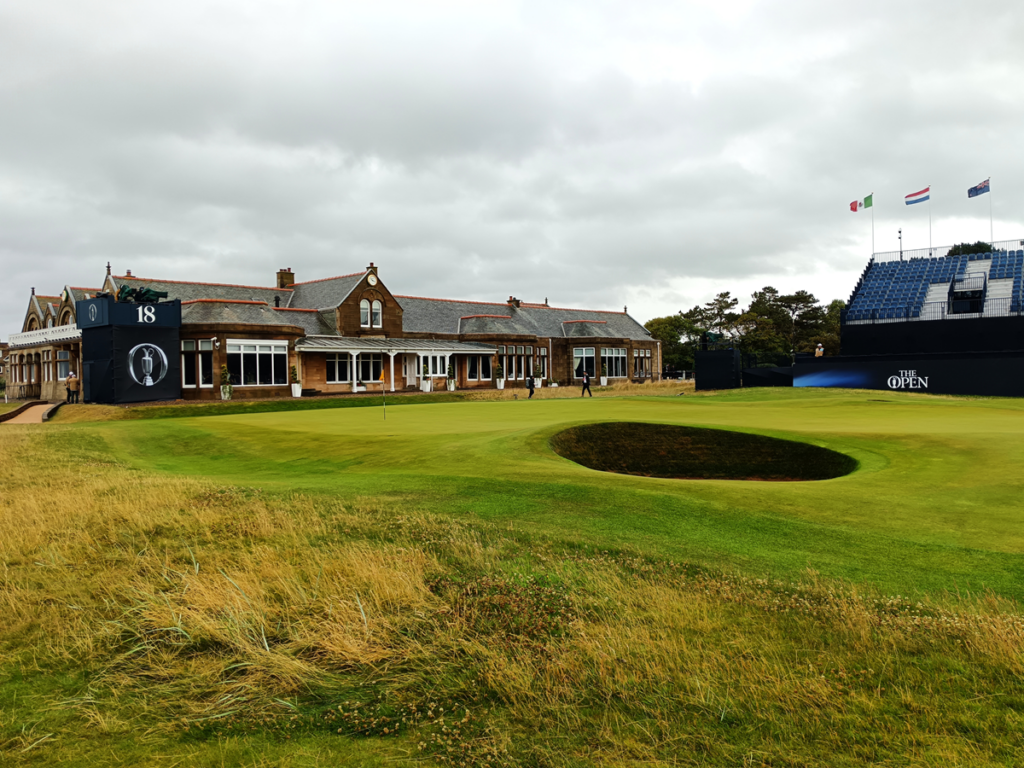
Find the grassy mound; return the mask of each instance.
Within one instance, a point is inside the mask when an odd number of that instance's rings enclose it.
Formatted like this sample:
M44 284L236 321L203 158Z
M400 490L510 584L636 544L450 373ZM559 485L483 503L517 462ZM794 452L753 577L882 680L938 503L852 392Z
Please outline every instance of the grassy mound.
M841 453L809 444L731 431L664 424L616 422L592 424L570 428L554 436L550 443L557 454L592 469L623 474L682 479L807 480L831 479L851 473L857 466L856 460Z

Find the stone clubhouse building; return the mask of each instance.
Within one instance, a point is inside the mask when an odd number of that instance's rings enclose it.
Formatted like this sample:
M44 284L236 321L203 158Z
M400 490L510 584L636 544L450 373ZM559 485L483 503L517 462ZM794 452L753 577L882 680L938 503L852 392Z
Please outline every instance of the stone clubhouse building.
M82 377L81 331L77 326L76 303L105 293L116 296L125 286L168 293L167 300L181 301L180 352L181 397L185 399L219 399L221 367L226 365L235 399L286 397L294 366L303 395L444 388L447 384L459 389L521 387L531 374L540 386L579 384L585 371L596 379L605 371L610 382L657 380L661 367L660 343L626 312L558 308L515 298L496 303L427 298L392 294L372 262L363 272L297 283L291 268L279 270L274 287L176 281L112 275L110 265L100 288L65 287L60 296L42 296L32 292L21 332L10 335L6 362L9 394L17 398L55 400L65 397L64 383L71 371Z

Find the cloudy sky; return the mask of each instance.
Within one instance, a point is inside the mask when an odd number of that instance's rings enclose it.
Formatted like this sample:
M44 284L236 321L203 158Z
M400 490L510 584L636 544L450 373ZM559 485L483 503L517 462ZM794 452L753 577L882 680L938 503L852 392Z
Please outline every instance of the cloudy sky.
M682 0L392 1L150 0L11 0L0 6L0 338L20 329L30 287L43 294L100 283L106 264L147 277L270 284L278 267L292 267L301 280L359 271L372 260L395 293L488 300L517 296L564 306L629 309L640 320L688 308L725 289L746 298L760 286L809 290L821 299L845 298L871 253L871 213L850 213L849 201L875 193L875 250L896 250L899 226L907 248L928 246L927 206L905 207L903 196L932 184L932 238L935 245L989 238L989 197L967 200L966 188L992 176L995 239L1024 238L1024 12L1011 0L827 3L820 0Z

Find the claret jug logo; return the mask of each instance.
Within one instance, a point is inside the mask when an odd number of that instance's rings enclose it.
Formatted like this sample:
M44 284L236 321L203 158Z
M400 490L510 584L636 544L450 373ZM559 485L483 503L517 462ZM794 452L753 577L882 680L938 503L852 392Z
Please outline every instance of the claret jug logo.
M917 375L917 370L900 370L898 375L890 376L887 381L889 389L928 389L928 377L924 377Z
M168 359L162 348L150 343L142 343L132 348L128 354L127 365L131 377L137 384L148 387L156 385L166 376L169 366Z

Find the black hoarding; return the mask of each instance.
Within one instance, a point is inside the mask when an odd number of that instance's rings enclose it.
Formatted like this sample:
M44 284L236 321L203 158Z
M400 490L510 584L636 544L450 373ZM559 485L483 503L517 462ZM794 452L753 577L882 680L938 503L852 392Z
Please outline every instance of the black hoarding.
M893 357L889 359L858 360L847 358L821 358L809 363L795 364L793 387L831 387L942 394L1000 396L1024 396L1024 355L1017 353L1012 355L958 355Z
M179 398L181 394L180 341L181 307L178 301L164 303L140 304L117 302L108 296L79 302L77 307L79 324L82 329L83 383L83 399L88 402L107 403L128 403Z
M737 388L741 386L741 368L739 350L730 349L726 350L700 350L695 353L695 390L712 390Z
M181 327L181 306L178 300L162 303L138 304L127 302L116 302L109 294L91 299L76 302L76 318L78 327L82 330L110 325L140 327Z

